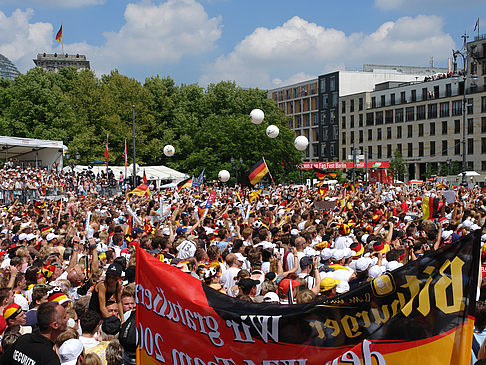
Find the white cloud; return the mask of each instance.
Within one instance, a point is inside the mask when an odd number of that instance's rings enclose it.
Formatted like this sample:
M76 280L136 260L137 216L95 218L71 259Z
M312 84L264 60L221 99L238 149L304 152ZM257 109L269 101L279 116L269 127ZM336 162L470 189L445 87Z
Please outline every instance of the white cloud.
M329 71L330 65L335 66L334 70L341 69L343 65L357 65L367 63L412 65L427 65L429 57L433 56L436 61L446 60L454 43L451 37L443 31L443 21L440 17L420 15L414 18L406 17L400 18L393 22L386 22L371 34L355 33L347 35L341 30L326 28L296 16L274 29L258 28L239 43L229 54L221 56L213 63L207 66L205 72L200 81L203 85L221 80L234 80L242 86L274 87L281 82L281 78L296 79L295 75L303 74L316 75Z
M108 72L115 68L121 68L126 65L165 65L177 62L183 57L202 54L214 48L214 44L221 37L221 18L209 18L203 7L194 0L169 0L164 3L155 5L150 0L137 4L127 4L124 15L124 24L119 31L104 33L105 43L100 46L91 45L86 42L64 44L64 53L85 54L91 62L91 66L98 74ZM9 18L0 11L0 52L16 63L20 71L24 72L34 66L32 59L39 53L61 52L61 46L55 42L55 31L50 23L29 23L33 15L33 9L24 11L17 9Z
M31 6L37 8L55 7L58 8L74 8L87 6L94 5L100 5L104 4L107 0L28 0L23 2L23 6ZM0 5L9 4L18 4L18 0L0 0Z
M15 10L9 18L4 13L0 11L0 53L8 58L15 63L19 70L24 70L33 66L33 59L38 52L44 52L51 49L51 37L53 37L53 28L51 24L39 22L31 24L29 22L33 15L33 10L29 9L25 11Z

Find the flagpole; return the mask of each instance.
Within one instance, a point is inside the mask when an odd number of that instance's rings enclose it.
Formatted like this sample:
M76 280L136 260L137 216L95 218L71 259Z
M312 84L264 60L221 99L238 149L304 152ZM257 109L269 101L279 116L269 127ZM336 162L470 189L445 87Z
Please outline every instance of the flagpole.
M275 188L275 186L276 186L272 175L269 169L267 164L266 163L265 159L263 156L263 160L265 164L266 165L270 176L273 184Z
M126 180L127 176L127 142L125 137L125 146L124 150L125 164L125 175L124 177Z

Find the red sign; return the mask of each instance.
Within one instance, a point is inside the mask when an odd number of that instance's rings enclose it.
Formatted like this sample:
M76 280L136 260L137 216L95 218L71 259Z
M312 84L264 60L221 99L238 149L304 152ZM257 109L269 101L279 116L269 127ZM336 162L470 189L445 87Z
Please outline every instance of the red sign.
M297 168L302 169L311 169L314 167L321 169L353 169L353 162L305 162L298 165L297 164ZM368 169L377 168L390 168L390 162L368 162L366 166L365 162L358 162L355 164L355 168L370 168Z

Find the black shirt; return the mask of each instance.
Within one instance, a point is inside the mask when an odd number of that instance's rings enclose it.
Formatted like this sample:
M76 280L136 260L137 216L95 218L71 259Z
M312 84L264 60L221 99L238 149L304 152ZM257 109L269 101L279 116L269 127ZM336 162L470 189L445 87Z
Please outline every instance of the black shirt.
M10 365L20 364L25 365L61 365L60 360L53 348L54 343L44 336L37 332L33 333L27 334L21 336L3 355L0 362L1 364Z

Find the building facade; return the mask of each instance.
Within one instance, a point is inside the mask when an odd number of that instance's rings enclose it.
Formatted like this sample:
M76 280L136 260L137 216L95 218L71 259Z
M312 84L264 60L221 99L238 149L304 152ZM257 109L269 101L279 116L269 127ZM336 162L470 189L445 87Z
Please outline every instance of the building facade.
M57 72L60 68L64 68L72 66L76 68L77 70L90 69L90 62L87 60L85 55L80 55L58 54L56 53L52 54L48 54L44 53L42 54L38 54L36 59L33 60L36 66L44 69L51 72Z

